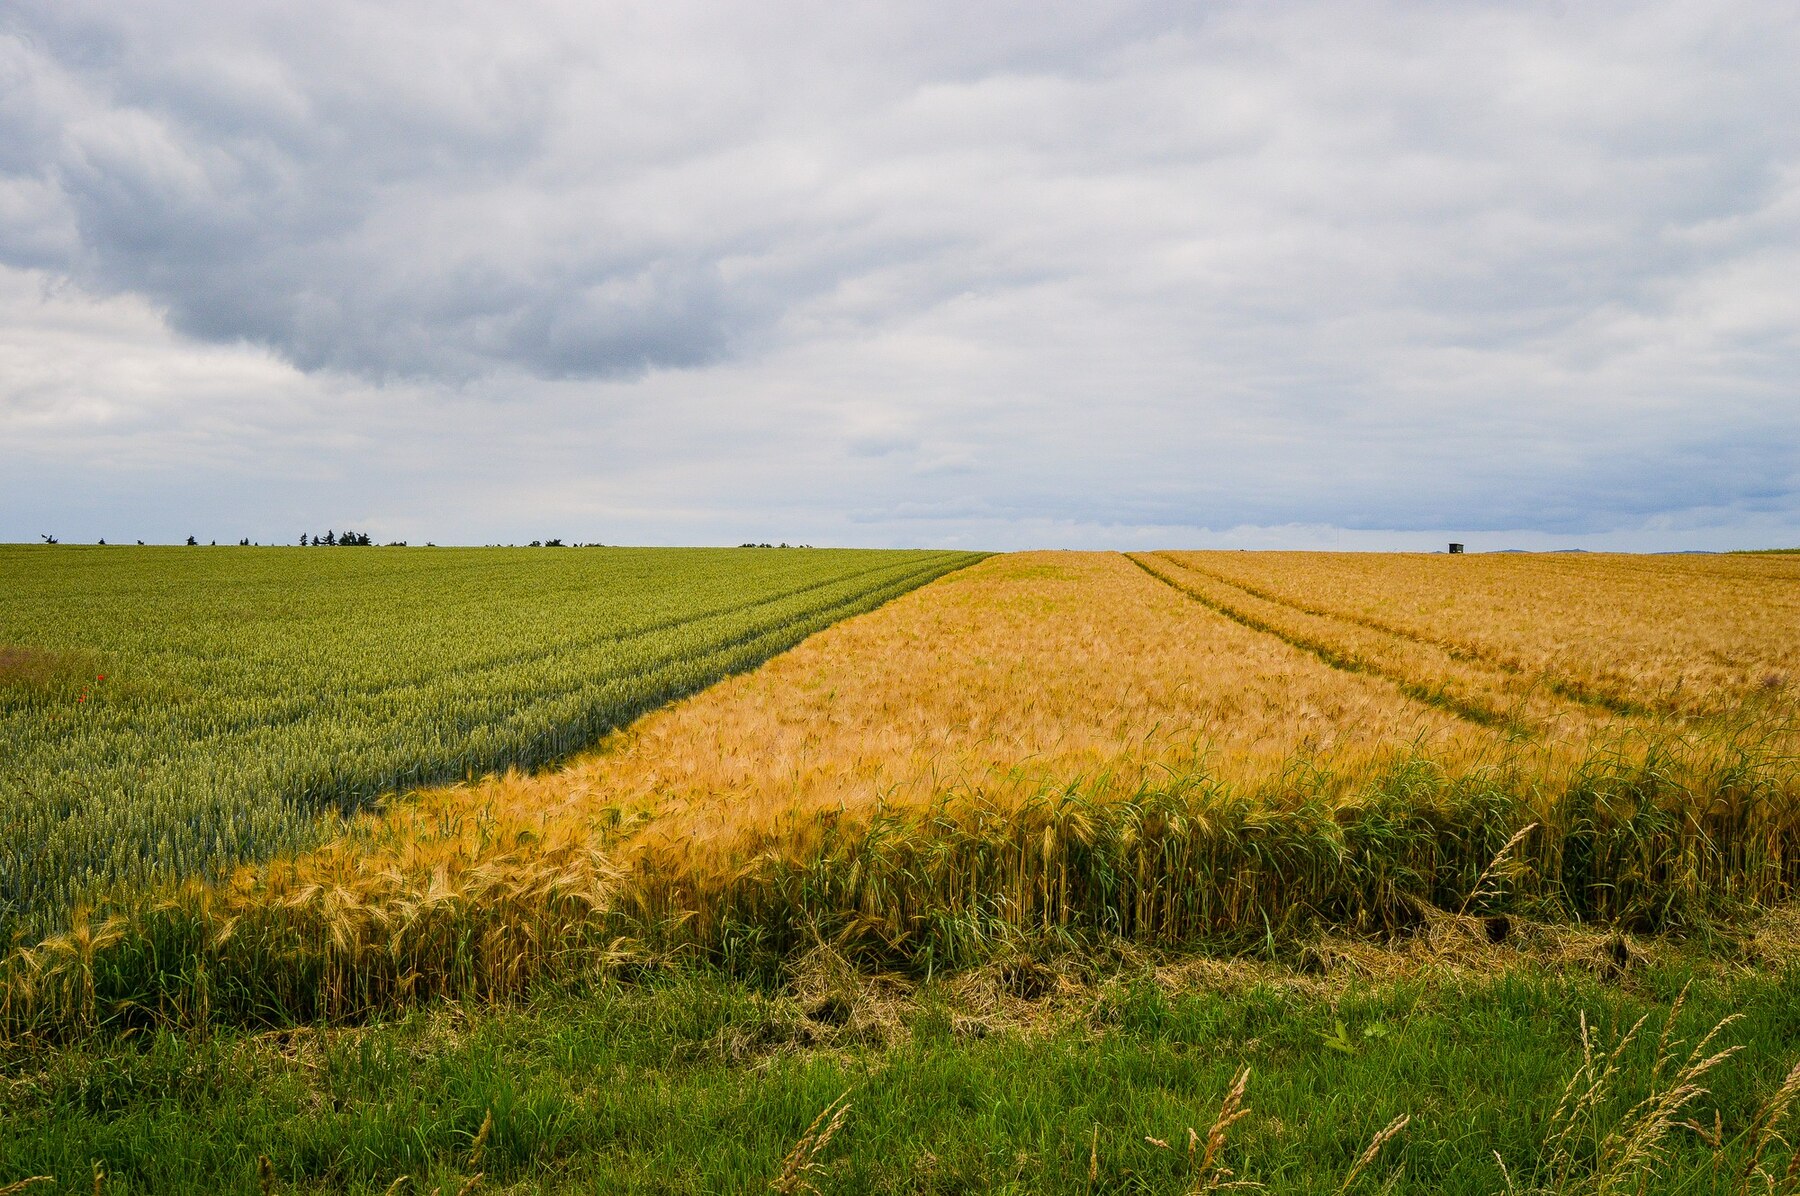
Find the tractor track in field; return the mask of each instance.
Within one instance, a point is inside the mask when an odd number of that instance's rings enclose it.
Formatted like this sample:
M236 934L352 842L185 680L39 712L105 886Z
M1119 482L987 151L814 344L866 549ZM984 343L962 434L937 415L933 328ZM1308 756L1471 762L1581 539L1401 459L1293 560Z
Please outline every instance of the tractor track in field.
M1143 554L1126 553L1127 559L1155 580L1221 616L1261 634L1269 635L1341 672L1378 678L1396 687L1408 699L1444 711L1470 723L1513 736L1536 737L1543 735L1545 727L1515 712L1448 690L1443 686L1419 680L1416 676L1328 641L1283 628L1247 610L1200 591L1150 564ZM1248 590L1199 570L1189 569L1158 554L1149 557L1166 568L1181 570L1257 597ZM1437 645L1418 641L1417 646L1450 655ZM1292 611L1292 605L1269 599L1261 600ZM1300 611L1313 617L1331 619L1336 615Z
M1460 662L1501 672L1513 677L1527 676L1527 670L1484 649L1419 632L1367 616L1304 603L1275 592L1221 575L1175 558L1164 552L1149 554L1177 568L1193 573L1271 604L1316 617L1345 622L1442 652ZM1642 704L1611 692L1545 674L1539 678L1547 690L1566 700L1625 717L1654 717L1657 712Z

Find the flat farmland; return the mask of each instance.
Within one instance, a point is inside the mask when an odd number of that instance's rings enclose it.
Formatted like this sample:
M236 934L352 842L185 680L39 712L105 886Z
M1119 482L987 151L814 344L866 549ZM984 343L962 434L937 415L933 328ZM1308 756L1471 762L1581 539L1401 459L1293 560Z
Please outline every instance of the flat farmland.
M1308 916L1380 924L1406 919L1408 901L1447 901L1521 831L1502 871L1542 910L1664 924L1731 900L1779 900L1796 878L1796 711L1787 673L1800 623L1788 618L1800 572L1792 562L1754 563L1764 592L1750 615L1734 578L1689 569L1687 619L1679 638L1642 636L1530 668L1545 626L1587 617L1618 566L1596 559L1587 585L1568 587L1568 610L1544 598L1512 646L1463 651L1451 632L1387 632L1352 607L1342 615L1262 598L1205 570L1251 554L1044 554L1000 556L908 596L877 615L844 623L762 668L646 719L596 753L556 772L429 792L370 827L333 862L346 882L365 867L358 850L419 869L433 859L463 868L477 847L453 826L598 843L666 915L715 899L729 922L787 867L824 884L838 906L810 911L888 953L939 949L940 916L972 935L974 909L998 923L1084 920L1156 938L1262 930ZM1709 642L1755 643L1756 665L1720 678ZM1689 675L1706 696L1669 702L1666 677ZM1371 591L1395 558L1370 558Z
M1789 1191L1800 1077L1793 1054L1800 871L1800 558L1298 556L1242 553L604 554L570 549L526 581L518 575L548 554L472 554L466 588L436 578L434 611L469 662L536 653L497 706L481 706L486 664L440 679L374 638L281 659L347 720L338 755L366 760L359 785L288 786L284 845L118 882L67 931L13 950L0 977L0 1062L17 1077L0 1107L0 1175L81 1176L99 1158L133 1189L197 1191L283 1182L297 1191L478 1191L483 1183L549 1191L1211 1191L1240 1180L1287 1192ZM405 715L381 695L418 674L426 710L463 710L460 735L562 692L617 695L585 724L546 720L486 757L351 734ZM13 630L15 690L85 707L138 640L85 636L73 615ZM353 588L311 549L277 589ZM228 619L197 632L178 660L225 639Z
M1163 946L1292 940L1325 927L1394 934L1435 908L1509 910L1541 918L1669 930L1779 903L1793 891L1800 854L1795 702L1782 664L1793 659L1792 562L1753 563L1761 614L1745 615L1741 575L1692 569L1679 576L1695 593L1680 637L1627 636L1586 656L1544 656L1545 629L1588 617L1595 589L1618 584L1621 610L1646 587L1611 559L1548 560L1547 577L1586 567L1588 584L1551 592L1513 638L1463 647L1465 618L1389 627L1346 596L1354 562L1332 561L1333 586L1303 601L1266 580L1221 581L1247 554L1020 553L991 558L917 589L913 583L961 558L902 558L791 598L822 624L886 585L909 592L603 738L596 749L548 772L516 767L413 792L335 830L329 843L247 868L158 909L232 934L207 952L207 974L232 973L260 1005L343 1016L432 993L514 993L622 938L650 950L697 950L734 968L761 966L822 937L876 967L961 966L1021 934L1112 935ZM316 959L316 969L268 971L260 944L279 941ZM1715 658L1755 643L1754 665L1719 675ZM655 699L732 670L685 671ZM1370 557L1363 586L1378 592L1384 569L1415 567ZM1670 676L1682 677L1711 696L1670 701ZM571 677L615 659L598 654L568 661ZM371 787L395 783L388 756ZM687 623L664 651L696 641Z
M335 818L385 793L501 769L540 767L655 707L764 660L845 615L869 608L974 558L962 554L848 551L565 549L527 550L17 548L0 548L0 935L56 927L77 902L229 870L235 862L297 851L331 837Z

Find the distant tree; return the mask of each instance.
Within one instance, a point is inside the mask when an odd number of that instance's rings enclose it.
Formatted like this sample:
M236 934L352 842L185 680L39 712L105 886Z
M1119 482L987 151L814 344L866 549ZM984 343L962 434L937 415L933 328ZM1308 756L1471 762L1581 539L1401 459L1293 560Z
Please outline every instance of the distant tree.
M323 543L327 546L336 546L337 542L335 531L329 528Z
M144 542L141 538L136 540L137 546L144 546Z
M190 535L185 539L186 546L196 546L198 542L194 536Z
M559 537L545 541L544 547L562 547L564 546L563 542Z
M102 538L97 541L98 545L103 546L106 544L106 539Z

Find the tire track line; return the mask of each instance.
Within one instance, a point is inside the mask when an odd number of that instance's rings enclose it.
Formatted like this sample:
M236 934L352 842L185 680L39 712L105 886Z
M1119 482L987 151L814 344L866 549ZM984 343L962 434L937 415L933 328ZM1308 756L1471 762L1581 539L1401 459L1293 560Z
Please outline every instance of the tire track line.
M1500 671L1515 677L1526 676L1526 670L1485 650L1417 632L1370 617L1307 604L1238 580L1220 575L1162 553L1155 553L1157 559L1273 604L1314 616L1347 622L1441 651L1459 661ZM1546 689L1561 698L1623 717L1654 717L1657 712L1628 698L1544 672L1539 675Z
M1449 693L1441 687L1424 684L1407 675L1320 640L1286 631L1249 613L1207 596L1158 571L1137 554L1125 553L1126 558L1152 578L1219 615L1259 633L1269 635L1341 672L1378 678L1395 686L1406 698L1437 708L1478 726L1516 736L1537 737L1543 729L1521 720L1517 715Z

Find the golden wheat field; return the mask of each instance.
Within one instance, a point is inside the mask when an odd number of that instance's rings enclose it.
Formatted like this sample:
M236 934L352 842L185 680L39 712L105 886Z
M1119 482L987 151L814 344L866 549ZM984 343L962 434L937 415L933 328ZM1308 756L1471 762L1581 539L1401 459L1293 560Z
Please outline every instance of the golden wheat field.
M771 661L644 718L561 768L427 789L390 802L320 851L243 868L219 887L195 885L15 959L4 1012L13 1026L108 1017L86 963L109 951L158 962L115 967L133 1010L154 1001L179 1021L229 988L247 1002L333 1017L435 994L495 996L645 951L697 951L727 960L824 941L877 962L968 959L1021 935L1110 935L1157 943L1260 941L1324 926L1393 934L1426 909L1509 909L1537 917L1669 927L1786 900L1800 880L1800 784L1795 767L1800 658L1800 558L1683 559L1029 552L992 557L820 632ZM197 957L192 975L168 968L171 940Z
M1680 716L1761 707L1791 713L1800 685L1800 562L1792 558L1650 559L1219 553L1145 555L1039 552L1000 556L824 632L758 670L654 715L562 770L431 791L389 813L386 826L425 835L456 810L543 827L613 826L623 817L642 827L633 841L686 850L726 849L743 829L806 828L822 812L927 803L951 794L1012 801L1071 785L1099 794L1129 794L1166 771L1196 769L1246 788L1272 784L1300 761L1327 769L1341 789L1405 756L1422 755L1452 770L1521 757L1547 773L1581 758L1600 740L1651 730L1702 741L1715 731Z
M1494 554L1453 557L1421 554L1231 553L1170 553L1172 559L1246 594L1333 619L1341 626L1361 625L1399 640L1419 642L1528 680L1542 679L1614 704L1683 714L1728 712L1747 700L1793 701L1800 680L1800 557L1780 554L1682 555L1678 556Z

